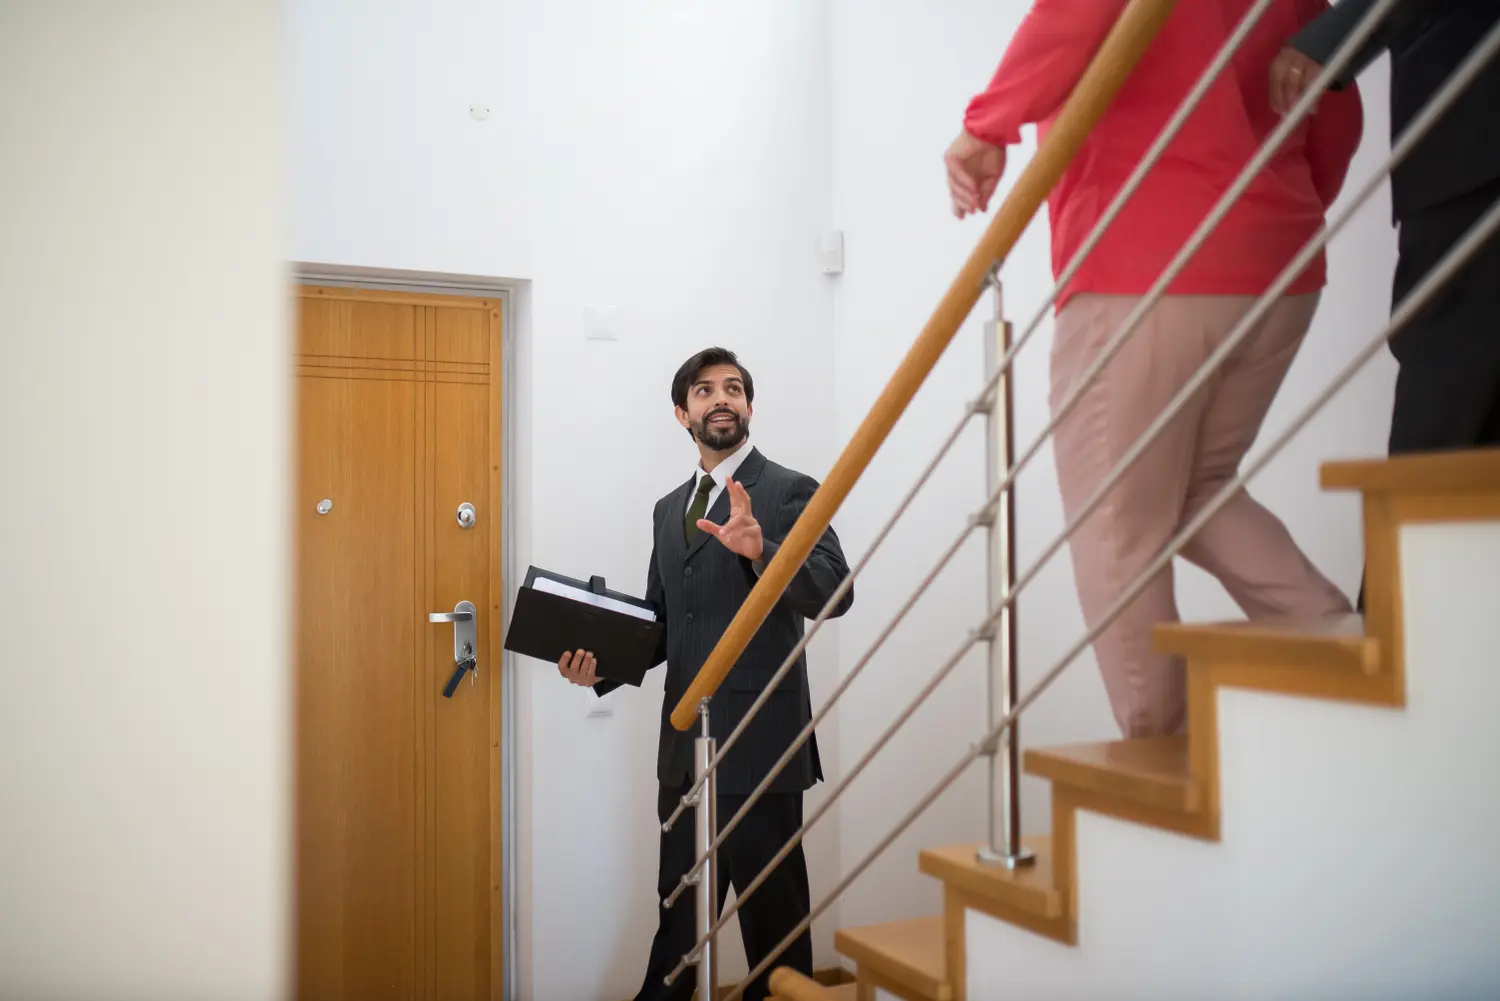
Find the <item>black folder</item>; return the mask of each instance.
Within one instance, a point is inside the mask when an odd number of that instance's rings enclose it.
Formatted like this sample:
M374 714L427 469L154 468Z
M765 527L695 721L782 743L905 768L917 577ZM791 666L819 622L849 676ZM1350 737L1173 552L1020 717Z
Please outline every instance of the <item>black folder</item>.
M583 649L595 654L597 674L602 678L638 687L654 658L664 627L649 604L638 598L608 590L602 577L596 576L585 582L531 566L519 592L503 648L556 664L565 652ZM652 612L651 620L590 602L600 599ZM545 578L549 586L577 593L573 598L537 586Z

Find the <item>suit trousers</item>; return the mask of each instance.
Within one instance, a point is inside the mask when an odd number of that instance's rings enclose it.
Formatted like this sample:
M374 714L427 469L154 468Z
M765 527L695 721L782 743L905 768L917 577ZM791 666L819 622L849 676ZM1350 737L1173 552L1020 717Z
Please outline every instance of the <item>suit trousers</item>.
M803 824L803 793L769 793L761 798L726 840L719 853L718 900L722 908L731 885L741 893ZM737 913L745 953L752 970L810 913L810 892L804 853L799 843ZM680 960L691 951L698 938L695 894L689 889L668 910L658 907L659 925L651 947L646 975L635 1001L687 1001L694 993L695 971L689 967L669 988L663 981ZM693 812L687 810L670 831L661 833L657 900L666 899L695 861ZM810 977L813 964L811 933L805 930L771 966L788 966ZM659 786L658 817L665 823L689 787ZM749 798L743 795L719 795L717 821L722 828ZM768 996L769 971L756 979L742 996L749 1001L761 1001Z
M1399 364L1389 441L1391 455L1500 445L1500 238L1491 238L1391 340L1391 350ZM1476 191L1413 215L1402 222L1392 301L1398 305L1500 197L1500 183L1491 183Z
M1098 622L1170 540L1237 474L1310 324L1319 296L1284 297L1239 345L1069 539L1081 608L1088 623ZM1070 524L1118 462L1245 315L1254 300L1244 296L1166 296L1154 307L1060 423L1053 440L1065 515ZM1180 552L1184 558L1215 576L1249 618L1322 616L1349 612L1348 598L1312 565L1278 517L1240 489ZM1152 651L1153 626L1178 620L1170 563L1093 643L1110 704L1126 737L1167 735L1182 730L1186 712L1186 679L1181 660ZM1139 301L1138 297L1080 294L1068 301L1057 316L1052 356L1051 403L1054 414Z

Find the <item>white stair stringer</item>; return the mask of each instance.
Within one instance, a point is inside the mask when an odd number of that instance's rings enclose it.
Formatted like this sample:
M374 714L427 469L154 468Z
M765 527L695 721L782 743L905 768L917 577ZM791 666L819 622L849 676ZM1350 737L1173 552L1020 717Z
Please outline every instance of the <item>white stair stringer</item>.
M1078 946L1065 946L971 910L966 925L968 1000L1236 998L1467 999L1500 997L1500 522L1413 525L1402 528L1400 548L1406 643L1407 706L1395 709L1236 690L1220 690L1221 842L1205 842L1084 811L1077 816Z

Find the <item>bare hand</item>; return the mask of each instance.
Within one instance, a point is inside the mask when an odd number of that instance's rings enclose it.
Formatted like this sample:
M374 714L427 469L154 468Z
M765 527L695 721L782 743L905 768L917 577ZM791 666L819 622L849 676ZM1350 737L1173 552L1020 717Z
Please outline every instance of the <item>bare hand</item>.
M592 687L600 680L596 672L596 659L592 653L582 650L564 653L558 662L559 670L562 677L577 686Z
M753 515L749 495L737 481L731 479L727 485L731 505L729 518L722 526L705 518L696 522L699 529L712 535L730 551L751 560L759 559L763 551L763 539L760 525Z
M944 156L951 202L955 216L961 219L970 213L987 211L989 202L1004 172L1006 164L1006 152L1004 147L991 145L964 131L950 146Z
M1284 47L1272 62L1269 75L1269 97L1272 110L1279 115L1286 115L1302 96L1309 85L1322 69L1320 65L1294 48ZM1311 112L1317 112L1315 104Z

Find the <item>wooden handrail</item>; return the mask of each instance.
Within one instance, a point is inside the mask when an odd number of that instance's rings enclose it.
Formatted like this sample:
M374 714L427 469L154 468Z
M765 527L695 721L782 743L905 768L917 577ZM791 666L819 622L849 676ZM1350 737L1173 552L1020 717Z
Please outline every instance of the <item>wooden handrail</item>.
M1130 0L1057 118L1045 140L996 213L983 236L835 464L810 501L672 713L670 722L682 732L695 726L699 702L715 693L830 523L838 509L974 307L994 266L1005 260L1176 5L1177 0Z
M771 973L768 983L771 993L777 1001L828 1001L835 996L817 982L788 967L779 967Z

